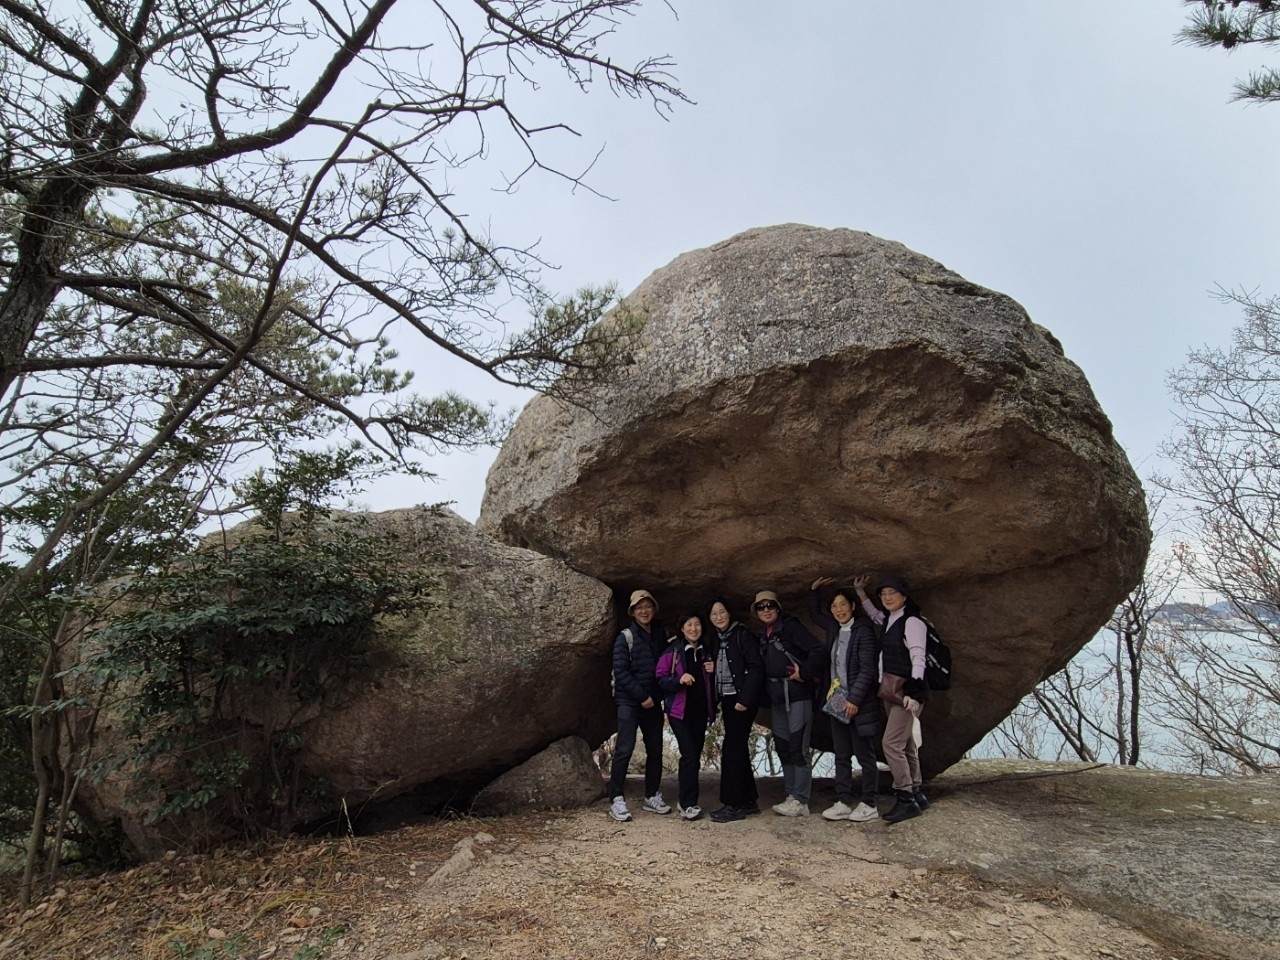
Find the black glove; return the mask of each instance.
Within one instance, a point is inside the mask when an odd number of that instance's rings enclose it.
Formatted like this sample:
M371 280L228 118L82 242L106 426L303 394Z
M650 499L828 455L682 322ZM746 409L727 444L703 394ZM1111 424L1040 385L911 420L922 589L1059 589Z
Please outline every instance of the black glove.
M928 701L929 688L924 680L911 678L906 680L903 687L903 691L904 695L922 704Z

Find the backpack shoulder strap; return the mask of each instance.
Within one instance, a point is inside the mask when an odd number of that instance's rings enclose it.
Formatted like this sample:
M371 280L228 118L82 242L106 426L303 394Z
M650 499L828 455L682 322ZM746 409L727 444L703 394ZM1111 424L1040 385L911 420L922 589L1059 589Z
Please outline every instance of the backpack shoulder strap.
M931 637L936 639L936 631L931 621L920 613L915 613L908 616L904 616L902 621L904 625L904 641L905 639L905 628L906 622L910 619L915 619L922 623L926 630L926 635L927 639Z
M779 652L783 653L786 658L794 665L799 666L800 662L786 647L782 639L781 632L770 638L770 641Z

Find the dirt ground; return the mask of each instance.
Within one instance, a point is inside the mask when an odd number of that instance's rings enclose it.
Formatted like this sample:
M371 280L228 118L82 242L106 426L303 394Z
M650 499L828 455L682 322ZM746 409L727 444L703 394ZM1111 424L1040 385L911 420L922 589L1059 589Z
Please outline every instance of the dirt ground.
M542 958L832 958L866 954L898 960L991 960L998 957L1143 960L1275 960L1280 936L1280 788L1275 781L1215 781L1075 765L965 763L930 786L936 803L923 817L897 825L829 823L816 814L832 799L830 782L816 782L812 817L788 819L768 813L737 823L687 822L640 812L626 825L608 819L604 801L583 810L483 820L465 818L408 826L370 837L294 839L264 847L171 858L121 873L71 880L26 913L8 904L0 916L0 958L221 960L225 958L431 960ZM762 804L782 799L778 781L762 781ZM716 781L704 781L704 807L715 807Z

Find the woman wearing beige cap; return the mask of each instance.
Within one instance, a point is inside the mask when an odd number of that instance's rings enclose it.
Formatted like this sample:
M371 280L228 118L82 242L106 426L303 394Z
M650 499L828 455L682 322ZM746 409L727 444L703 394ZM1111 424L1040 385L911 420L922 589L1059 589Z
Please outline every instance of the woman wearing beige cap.
M627 774L638 729L643 735L646 754L643 810L664 815L672 811L661 795L663 728L662 696L655 673L657 661L666 645L665 633L656 617L658 610L656 601L648 590L638 589L631 594L628 610L632 622L615 639L613 650L613 681L618 730L610 778L610 817L622 823L633 819L624 797Z
M756 594L752 609L763 626L764 662L771 713L771 727L782 768L786 800L771 807L776 814L791 817L808 816L811 787L810 742L813 718L814 681L821 678L824 670L825 652L818 640L796 619L783 611L776 592L765 590Z

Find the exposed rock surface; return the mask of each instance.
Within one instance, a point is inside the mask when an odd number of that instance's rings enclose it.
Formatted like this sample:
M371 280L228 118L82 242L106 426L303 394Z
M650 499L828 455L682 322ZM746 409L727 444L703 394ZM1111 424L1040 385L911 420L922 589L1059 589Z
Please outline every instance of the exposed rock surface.
M813 577L868 571L901 574L954 649L956 686L948 695L935 697L924 717L928 772L947 767L996 724L1039 679L1063 665L1097 630L1139 577L1150 540L1142 489L1080 370L1064 356L1059 343L1007 296L982 288L902 246L863 233L789 225L752 231L678 258L645 281L628 300L648 317L633 369L602 392L590 413L538 397L525 409L491 470L479 526L500 539L556 557L623 592L641 584L657 592L665 613L723 592L744 604L758 588L775 587L794 611Z
M934 804L924 818L884 831L881 843L891 859L908 864L964 869L988 881L1062 890L1081 902L1148 931L1183 951L1194 950L1244 960L1274 958L1280 934L1280 777L1219 778L1098 764L996 760L961 763L930 787Z
M0 960L85 956L110 960L177 954L179 938L192 956L408 960L564 958L568 960L749 957L756 960L848 956L852 944L872 944L877 956L912 960L1275 960L1280 933L1280 875L1275 868L1280 832L1280 785L1275 778L1196 778L1114 767L997 762L961 763L933 785L934 804L924 816L894 826L763 815L730 825L643 814L625 825L608 819L605 802L561 814L529 813L484 824L463 817L418 824L370 837L303 837L162 860L118 874L65 877L27 912L18 907L15 876L0 873ZM762 804L782 799L780 780L762 781ZM814 807L834 800L832 783L815 782ZM704 801L718 792L714 776L702 783Z
M454 513L437 520L423 511L405 510L379 514L376 519L402 531L415 528L437 555L438 586L428 610L384 624L377 641L381 664L365 686L314 720L306 734L305 769L326 779L350 804L416 790L428 802L467 797L485 783L565 736L577 734L599 743L609 732L614 717L609 692L609 649L615 633L615 614L609 589L557 561L491 541Z
M471 805L471 812L478 816L495 816L532 810L567 809L586 805L606 795L600 768L593 759L591 747L581 737L573 736L559 740L526 762L504 773L480 791Z
M364 813L381 822L415 816L450 803L463 804L485 783L568 735L580 735L597 744L611 732L614 719L609 690L609 650L616 631L611 590L554 559L492 541L455 513L410 509L371 515L371 530L395 534L408 564L417 564L432 581L429 597L409 613L383 618L362 657L368 666L323 705L307 707L312 716L298 727L301 749L299 777L311 799L295 814L298 823L333 815L340 802L353 819ZM228 835L218 807L174 817L154 818L151 795L138 788L143 779L123 770L81 786L86 807L97 822L119 821L133 851L143 859L214 843ZM279 723L297 704L283 697L277 702L246 702L240 718L248 724Z

